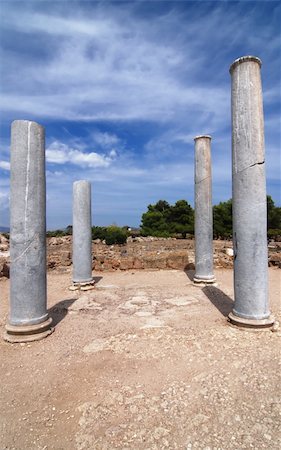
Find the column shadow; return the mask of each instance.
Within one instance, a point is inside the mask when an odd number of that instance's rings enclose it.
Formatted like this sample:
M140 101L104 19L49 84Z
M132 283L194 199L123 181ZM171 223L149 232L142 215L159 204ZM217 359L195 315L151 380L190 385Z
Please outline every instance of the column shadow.
M99 281L100 281L104 278L101 276L94 276L93 279L94 282L95 280L95 284L99 283Z
M55 326L59 324L66 316L68 314L68 310L71 305L77 300L78 300L78 297L74 298L73 296L73 298L65 299L59 302L53 306L48 310L49 315L52 317L53 321L53 326ZM92 277L95 282L95 285L96 284L104 278L101 276L95 276L97 277Z
M71 305L78 299L76 298L69 298L71 299L66 299L59 302L53 306L48 310L48 312L53 321L52 325L55 326L63 320L68 313L68 310Z
M195 274L195 270L191 269L185 269L184 271L187 276L189 279L189 280L193 282L193 279Z
M212 285L208 286L207 285L202 288L202 290L207 297L211 302L219 311L224 317L227 317L232 310L233 308L234 302L231 298L218 288Z
M206 296L211 302L219 311L223 316L227 317L233 308L234 302L230 297L217 287L212 285L206 285L201 289ZM184 271L187 276L192 283L195 274L195 270L190 269L185 269Z

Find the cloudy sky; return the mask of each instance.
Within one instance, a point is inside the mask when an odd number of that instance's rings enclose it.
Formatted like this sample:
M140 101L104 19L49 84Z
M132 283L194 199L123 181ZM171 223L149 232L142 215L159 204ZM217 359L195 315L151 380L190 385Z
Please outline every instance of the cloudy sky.
M10 124L15 119L33 120L45 126L46 133L47 187L47 229L64 227L72 222L72 184L74 180L86 179L92 182L93 225L112 224L138 226L148 204L163 198L172 203L179 199L185 199L193 205L194 155L193 137L198 134L212 134L213 188L214 204L231 198L231 155L230 84L229 65L238 57L251 54L261 58L264 99L267 178L267 191L280 205L280 128L281 6L279 1L111 1L0 1L1 40L0 145L0 225L9 225L9 166Z

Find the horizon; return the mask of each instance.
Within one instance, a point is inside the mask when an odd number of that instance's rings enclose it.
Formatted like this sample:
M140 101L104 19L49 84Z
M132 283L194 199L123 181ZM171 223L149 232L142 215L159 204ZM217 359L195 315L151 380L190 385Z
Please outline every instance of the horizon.
M114 220L113 222L109 224L97 225L92 224L91 227L101 227L106 228L112 226L123 227L127 227L133 230L141 229L142 224L141 223L141 219L139 225L135 226L129 224L123 225L118 225ZM72 227L73 225L72 220L71 223L60 228L54 228L50 229L46 227L46 233L56 231L65 231L69 226ZM10 226L2 226L0 223L0 233L10 233ZM274 204L275 207L279 207L279 205L277 205L272 197L270 198L273 200ZM220 201L218 204L212 204L212 208L213 208L221 203ZM148 204L146 210L141 214L148 212ZM232 202L232 198L231 198L225 201L225 203L231 200ZM165 199L160 199L157 201L165 201ZM184 200L186 199L179 199L175 201ZM191 204L191 206L194 211L194 208ZM171 207L174 204L170 204Z
M2 60L6 62L1 71L0 186L1 227L9 227L9 167L10 125L13 120L33 120L46 128L47 230L63 229L72 223L72 184L75 180L86 179L92 183L92 226L107 226L115 222L120 226L139 227L148 205L163 199L172 204L184 198L194 208L194 135L210 134L212 138L213 205L231 199L231 123L230 97L231 93L229 67L235 59L247 55L255 55L263 61L261 71L263 87L267 191L277 206L281 206L280 189L280 128L281 4L277 1L224 1L92 2L76 1L68 2L67 10L63 1L47 2L19 1L1 1L0 21L2 30L1 41Z

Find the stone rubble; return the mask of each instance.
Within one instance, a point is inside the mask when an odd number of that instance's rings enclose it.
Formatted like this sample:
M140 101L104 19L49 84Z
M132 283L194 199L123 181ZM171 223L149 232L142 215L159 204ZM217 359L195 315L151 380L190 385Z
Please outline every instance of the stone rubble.
M8 450L123 450L160 450L165 449L190 450L275 450L280 449L280 328L260 332L235 329L227 323L226 316L232 305L233 291L232 270L215 270L218 287L201 288L194 286L187 274L180 270L134 271L97 272L98 280L94 291L69 293L69 273L50 272L48 278L48 305L56 326L56 332L46 341L11 346L0 340L2 390L0 397L0 440L2 447ZM279 321L280 271L269 268L272 311ZM9 279L1 281L1 318L5 317L8 311Z
M153 269L157 270L166 269L194 270L194 264L195 260L194 251L194 240L190 239L162 238L152 237L128 237L126 245L107 245L99 239L92 241L93 261L93 270L98 271L104 271ZM72 263L72 236L65 236L61 237L52 237L47 239L47 264L48 270L55 270L59 272L68 272ZM233 250L231 241L214 240L214 268L232 268L233 264ZM4 235L0 234L0 255L0 278L3 277L9 278L9 241ZM281 242L275 242L271 241L268 246L269 254L268 262L270 267L274 267L281 268Z

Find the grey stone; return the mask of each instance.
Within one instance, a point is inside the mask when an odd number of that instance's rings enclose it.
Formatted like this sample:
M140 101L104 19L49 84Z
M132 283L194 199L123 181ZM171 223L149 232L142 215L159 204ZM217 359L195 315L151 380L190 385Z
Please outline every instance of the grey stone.
M264 141L264 127L262 89L260 72L261 62L257 57L247 56L238 59L231 65L230 70L232 81L232 171L233 193L233 238L234 260L234 291L235 301L233 311L230 315L230 320L239 322L239 318L253 320L255 325L260 320L263 327L267 318L271 324L274 320L270 316L268 297L268 279L267 220L267 212L265 166Z
M34 122L22 120L12 122L11 137L11 185L10 208L10 252L11 256L10 277L11 284L10 293L10 312L6 332L5 339L12 342L22 342L39 339L46 336L52 331L50 327L51 320L48 316L46 306L46 194L45 171L45 136L43 127Z
M74 182L73 187L73 283L89 283L93 281L92 272L92 245L91 222L91 186L90 182L83 180Z
M195 273L193 281L196 283L215 283L215 278L213 272L213 226L212 203L212 191L211 168L211 152L210 148L211 136L198 136L194 138L195 142Z

